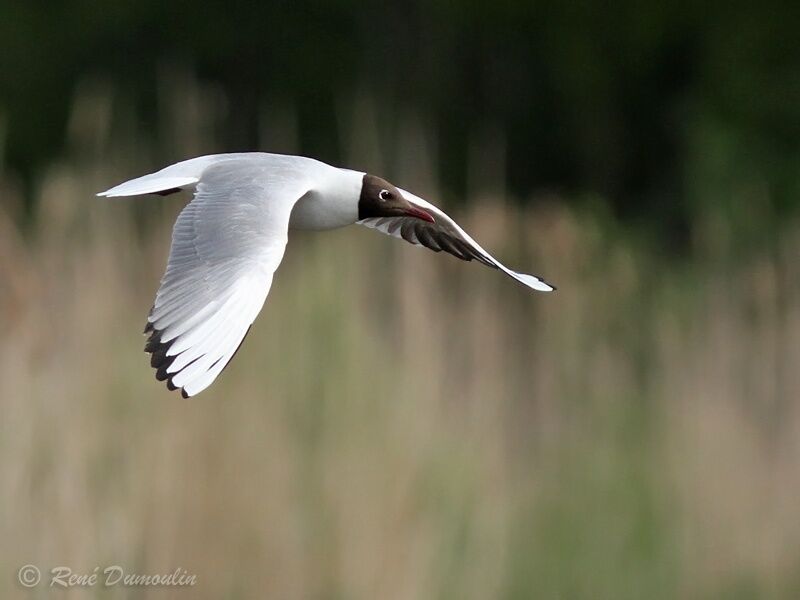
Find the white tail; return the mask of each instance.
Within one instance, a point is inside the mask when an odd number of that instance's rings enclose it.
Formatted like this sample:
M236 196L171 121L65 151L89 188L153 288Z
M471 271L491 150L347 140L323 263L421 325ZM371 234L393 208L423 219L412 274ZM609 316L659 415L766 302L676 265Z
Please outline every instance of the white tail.
M239 156L236 154L219 154L198 157L177 163L164 168L159 171L127 181L97 195L104 197L113 197L132 196L157 193L195 185L200 179L204 170L211 164Z

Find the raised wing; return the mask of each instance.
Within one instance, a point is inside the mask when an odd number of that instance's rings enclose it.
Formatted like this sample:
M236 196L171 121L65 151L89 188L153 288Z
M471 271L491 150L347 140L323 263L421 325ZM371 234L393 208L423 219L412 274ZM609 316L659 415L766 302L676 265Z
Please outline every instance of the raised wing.
M308 189L302 176L266 166L262 161L244 159L227 161L207 167L199 179L194 198L183 210L175 223L168 265L150 313L145 330L149 337L144 350L151 353L151 364L156 370L156 379L167 382L169 389L181 389L184 397L193 396L209 386L233 357L268 295L274 272L281 262L287 240L289 217L295 203Z
M445 251L465 261L476 260L490 267L498 269L534 290L548 292L557 289L537 276L516 272L506 267L487 252L446 214L430 203L404 190L399 190L408 201L432 215L436 223L432 223L413 217L405 216L361 219L358 223L392 236L403 239L413 244L426 247L436 252Z

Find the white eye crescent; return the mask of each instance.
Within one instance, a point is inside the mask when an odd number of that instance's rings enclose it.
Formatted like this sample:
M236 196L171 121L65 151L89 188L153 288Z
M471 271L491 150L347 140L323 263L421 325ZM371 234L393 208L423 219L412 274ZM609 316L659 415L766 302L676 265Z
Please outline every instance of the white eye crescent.
M388 190L384 189L382 190L381 190L378 196L380 200L385 201L389 200L392 198L392 194Z

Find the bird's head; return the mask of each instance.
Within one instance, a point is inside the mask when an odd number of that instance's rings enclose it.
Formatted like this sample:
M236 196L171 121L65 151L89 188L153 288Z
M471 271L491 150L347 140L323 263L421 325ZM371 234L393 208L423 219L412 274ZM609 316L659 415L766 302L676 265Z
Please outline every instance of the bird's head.
M359 212L358 219L389 217L410 217L420 219L431 223L435 222L433 216L428 212L408 201L398 189L390 183L374 175L365 174L362 180L362 185L358 208Z

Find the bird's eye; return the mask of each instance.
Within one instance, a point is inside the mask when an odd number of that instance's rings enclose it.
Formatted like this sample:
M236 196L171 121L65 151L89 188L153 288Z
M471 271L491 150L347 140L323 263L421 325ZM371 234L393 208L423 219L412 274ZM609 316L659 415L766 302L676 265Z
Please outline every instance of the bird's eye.
M380 191L379 195L378 195L380 200L385 201L389 200L392 198L392 194L388 190L384 189Z

